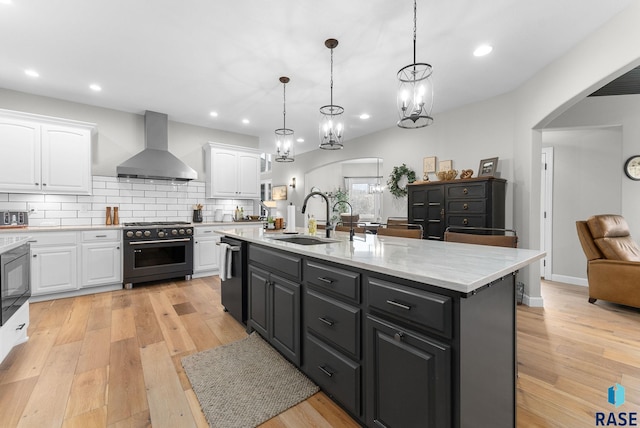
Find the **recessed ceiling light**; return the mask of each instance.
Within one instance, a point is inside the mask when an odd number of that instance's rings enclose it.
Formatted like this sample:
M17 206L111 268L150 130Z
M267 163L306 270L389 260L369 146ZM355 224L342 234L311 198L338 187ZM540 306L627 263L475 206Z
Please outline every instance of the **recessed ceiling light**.
M486 55L492 52L493 48L492 46L487 44L484 44L479 46L474 50L473 55L477 57L485 56Z
M27 69L26 71L25 69L25 74L30 77L35 77L33 78L39 77L39 73L36 71L32 69Z
M0 4L6 5L10 5L12 4L12 0L0 0Z
M299 143L303 143L305 141L304 138L297 138L296 142L297 141Z
M360 119L365 120L370 118L370 116L371 115L364 113L359 116Z
M90 87L90 89L96 92L100 92L102 89L100 85L96 84L92 84L88 87Z
M242 119L242 123L244 124L248 124L251 122L247 119Z
M214 111L211 111L210 114L211 117L218 117L218 113Z

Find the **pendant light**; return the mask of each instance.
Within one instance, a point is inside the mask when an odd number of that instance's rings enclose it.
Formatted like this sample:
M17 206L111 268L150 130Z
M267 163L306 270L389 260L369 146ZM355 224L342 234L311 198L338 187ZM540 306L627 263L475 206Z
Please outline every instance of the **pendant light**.
M290 81L289 77L279 77L279 81L283 84L283 127L275 130L276 140L276 149L277 151L275 159L276 162L294 162L293 139L294 130L286 128L286 84Z
M377 158L377 169L376 180L376 184L369 185L369 189L368 190L370 194L384 193L385 186L384 185L380 183L380 174L379 170L380 166L380 158Z
M331 72L330 89L331 93L330 104L321 107L320 112L322 116L320 126L320 149L329 150L338 150L343 148L344 125L341 120L341 116L344 111L343 107L333 104L333 50L338 44L338 40L334 39L326 39L325 46L331 50Z
M431 82L432 68L430 64L416 62L416 21L417 9L416 0L414 0L413 55L413 63L400 69L397 75L399 82L399 89L397 99L399 114L400 118L397 123L398 127L410 129L421 128L432 124L433 120L431 113L433 105L433 87Z

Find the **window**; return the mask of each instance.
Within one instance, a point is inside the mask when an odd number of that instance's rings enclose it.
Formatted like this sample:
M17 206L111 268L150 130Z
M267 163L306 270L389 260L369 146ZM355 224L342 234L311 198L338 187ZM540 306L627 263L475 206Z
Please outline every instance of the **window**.
M260 197L261 201L267 201L271 200L272 196L272 180L262 180L260 186ZM267 210L262 206L260 206L260 216L264 216L268 215Z
M348 201L353 206L353 214L360 214L360 221L366 221L377 222L381 221L382 203L382 193L371 193L369 190L371 185L380 184L381 177L344 177L345 187L348 191L349 197Z
M261 159L261 167L260 172L263 173L271 172L272 168L272 161L271 156L273 155L266 153L262 153L260 157Z

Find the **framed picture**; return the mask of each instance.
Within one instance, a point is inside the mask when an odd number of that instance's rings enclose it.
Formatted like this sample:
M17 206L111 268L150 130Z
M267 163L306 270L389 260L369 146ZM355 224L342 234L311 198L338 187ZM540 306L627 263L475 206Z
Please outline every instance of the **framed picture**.
M286 184L281 186L273 186L272 189L272 199L275 200L286 200L287 198L287 188Z
M445 160L439 162L439 171L448 171L453 169L452 166L452 160Z
M498 157L493 157L495 158L490 158L481 160L479 165L478 172L478 177L487 176L494 176L497 168L498 161Z
M423 173L426 174L431 173L435 173L436 171L436 161L438 159L434 156L430 157L424 157L423 160Z

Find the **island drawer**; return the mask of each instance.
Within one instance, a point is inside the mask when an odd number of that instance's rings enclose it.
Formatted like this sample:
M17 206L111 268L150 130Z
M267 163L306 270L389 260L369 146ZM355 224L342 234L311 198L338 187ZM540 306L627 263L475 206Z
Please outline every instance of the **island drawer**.
M321 290L328 291L352 300L358 304L360 301L360 274L358 273L311 261L305 261L305 268L304 277L307 283L320 288Z
M305 350L307 373L327 394L334 398L355 415L361 415L360 395L361 373L361 366L338 353L311 335L307 333Z
M307 328L311 330L317 335L348 352L357 358L360 358L360 348L361 322L360 309L352 306L311 290L307 290L305 297L305 315Z
M255 262L259 263L269 268L270 271L275 272L280 272L296 279L300 279L302 262L301 258L287 253L283 253L272 249L254 245L249 245L249 260Z
M369 278L367 283L368 289L368 306L424 326L430 330L451 339L453 321L452 312L452 301L450 297L437 294L411 287L374 278Z
M122 230L98 230L94 231L86 231L82 232L82 242L95 241L116 241L120 240L122 234Z

